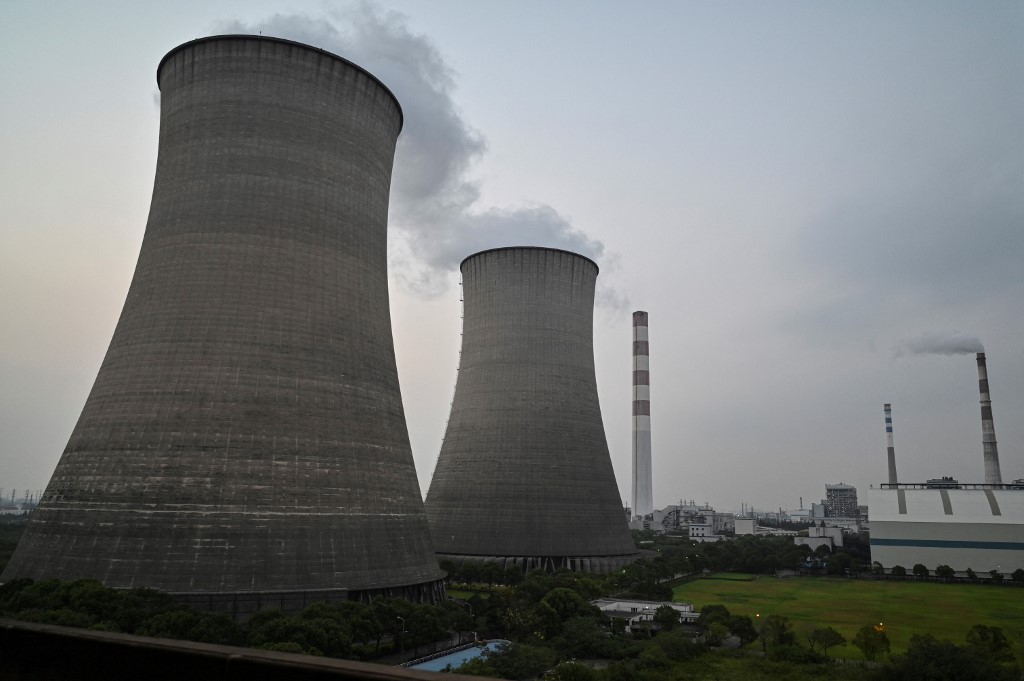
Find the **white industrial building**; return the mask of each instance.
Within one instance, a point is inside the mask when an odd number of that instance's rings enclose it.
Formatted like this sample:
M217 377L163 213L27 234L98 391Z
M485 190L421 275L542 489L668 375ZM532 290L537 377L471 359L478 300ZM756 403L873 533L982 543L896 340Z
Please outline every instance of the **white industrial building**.
M948 565L959 572L970 568L980 574L994 569L1006 575L1024 566L1024 484L1017 489L1012 485L966 485L952 481L950 487L936 487L934 483L885 485L870 489L868 495L871 518L871 558L887 569L897 564L909 569L918 562L933 570L939 565Z
M652 601L632 599L609 599L593 600L592 604L596 606L609 617L624 620L626 633L647 626L653 621L654 614L659 607L667 606L676 611L679 623L694 623L699 616L692 604L662 601Z
M813 550L821 546L827 546L831 552L836 548L843 546L843 536L844 532L843 528L835 526L826 526L824 521L819 521L808 529L808 537L794 537L794 545L807 545Z

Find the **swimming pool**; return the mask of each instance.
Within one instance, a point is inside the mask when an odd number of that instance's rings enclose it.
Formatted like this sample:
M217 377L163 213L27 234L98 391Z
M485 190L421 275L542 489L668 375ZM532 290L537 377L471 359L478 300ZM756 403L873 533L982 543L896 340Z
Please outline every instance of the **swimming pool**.
M440 671L449 665L454 669L467 661L480 656L484 650L495 651L510 642L505 640L492 640L483 646L475 646L459 651L448 654L438 658L420 663L409 668L431 671Z

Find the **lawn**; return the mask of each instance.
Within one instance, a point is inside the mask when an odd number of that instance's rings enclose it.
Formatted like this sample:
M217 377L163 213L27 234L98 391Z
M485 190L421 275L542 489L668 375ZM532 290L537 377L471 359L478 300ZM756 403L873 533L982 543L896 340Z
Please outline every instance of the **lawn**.
M801 630L807 627L833 626L850 641L862 625L884 623L894 653L904 651L913 634L929 634L961 644L969 628L976 624L1000 626L1011 640L1024 635L1024 588L981 585L904 582L799 577L784 579L761 577L753 581L718 579L699 579L674 587L674 600L693 603L697 608L714 603L724 604L732 613L752 616L777 614L789 617L802 641ZM859 650L849 645L830 650L830 655L862 659Z

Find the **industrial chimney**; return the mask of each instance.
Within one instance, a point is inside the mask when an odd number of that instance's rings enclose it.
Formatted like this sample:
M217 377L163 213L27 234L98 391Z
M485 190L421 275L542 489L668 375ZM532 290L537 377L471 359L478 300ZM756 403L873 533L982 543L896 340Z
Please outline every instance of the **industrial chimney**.
M897 474L894 448L891 403L884 403L885 427L887 442L888 470L888 474L889 484L897 484Z
M570 252L546 248L516 247L487 250L468 257L462 263L464 318L459 371L447 429L425 504L435 546L441 559L456 561L494 561L504 566L550 570L561 568L592 572L609 572L638 558L624 515L605 436L596 384L593 345L593 303L598 266L590 259Z
M106 356L69 443L2 579L93 578L113 587L148 587L171 593L200 607L243 615L264 607L300 608L310 602L388 595L428 601L443 598L443 574L436 561L414 468L395 363L388 295L386 225L393 155L403 120L400 104L386 87L364 69L323 50L276 38L237 35L203 38L183 44L164 56L156 74L162 97L159 151L150 214L133 281Z
M983 442L983 450L986 484L1002 484L994 426L987 372L986 356L983 352L977 354Z
M633 314L632 431L632 491L633 513L635 517L642 517L653 512L653 494L649 381L649 357L648 312L636 310Z

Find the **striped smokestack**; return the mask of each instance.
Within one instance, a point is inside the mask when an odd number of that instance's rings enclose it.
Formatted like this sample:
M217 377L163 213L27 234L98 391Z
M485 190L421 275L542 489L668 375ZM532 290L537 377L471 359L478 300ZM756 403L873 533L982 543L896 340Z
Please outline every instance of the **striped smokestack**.
M977 354L983 442L983 450L986 484L1002 484L997 445L994 430L994 426L987 372L986 356L984 352Z
M897 476L894 447L892 422L891 403L884 404L885 426L887 445L888 469L888 476L889 484L897 484Z
M648 312L636 311L633 315L633 364L632 441L632 499L634 516L642 517L654 511L653 507L650 412L649 373Z

